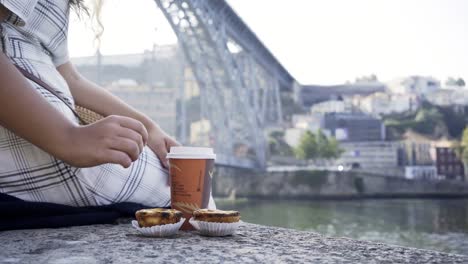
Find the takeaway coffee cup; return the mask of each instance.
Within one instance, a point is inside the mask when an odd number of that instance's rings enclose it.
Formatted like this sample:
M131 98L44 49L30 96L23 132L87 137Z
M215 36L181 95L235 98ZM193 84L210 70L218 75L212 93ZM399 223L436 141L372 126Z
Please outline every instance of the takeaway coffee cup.
M207 208L210 200L211 192L211 184L214 168L215 155L212 148L190 147L171 147L170 151L167 156L170 166L171 194L171 208L179 210L183 213L186 220L182 226L181 230L194 230L188 221L191 217L194 210Z

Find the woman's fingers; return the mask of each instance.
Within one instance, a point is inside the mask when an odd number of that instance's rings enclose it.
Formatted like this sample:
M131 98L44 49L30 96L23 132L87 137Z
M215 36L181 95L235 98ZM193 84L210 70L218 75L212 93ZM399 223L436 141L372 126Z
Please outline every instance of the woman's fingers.
M139 147L139 152L140 154L143 150L144 146L144 142L142 136L138 133L131 129L123 127L121 127L117 133L118 136L120 137L127 138L135 142L136 142Z
M168 164L166 156L167 156L167 151L164 145L161 145L156 147L156 151L155 152L157 156L161 162L162 166L167 169L168 168Z
M148 133L144 125L139 121L135 119L127 117L121 116L112 116L110 120L114 119L115 120L123 127L134 130L142 136L143 142L146 146L146 143L148 139Z
M167 157L166 157L172 146L180 146L180 143L179 143L170 137L168 136L164 136L164 137L160 139L156 145L153 145L152 149L155 153L161 162L162 166L167 169L169 168Z
M112 161L111 162L120 164L125 167L130 166L131 162L137 160L144 147L149 140L148 132L143 124L137 120L131 118L120 116L110 116L106 118L106 122L109 122L107 132L105 137L107 138L106 142L107 148L113 151ZM150 143L150 147L155 153L161 162L162 166L167 169L169 166L166 156L172 146L181 146L177 141L170 137L161 130L152 131L152 139Z
M137 160L141 152L140 151L138 144L134 141L124 137L118 137L112 140L111 139L110 149L119 151L123 152L128 155L132 162L133 161Z
M174 146L181 146L181 144L172 138L170 137L166 137L165 140L166 150L169 151L170 151L170 148Z
M106 162L110 163L119 164L126 168L130 167L132 162L131 158L125 153L121 151L110 149L105 153L107 161Z

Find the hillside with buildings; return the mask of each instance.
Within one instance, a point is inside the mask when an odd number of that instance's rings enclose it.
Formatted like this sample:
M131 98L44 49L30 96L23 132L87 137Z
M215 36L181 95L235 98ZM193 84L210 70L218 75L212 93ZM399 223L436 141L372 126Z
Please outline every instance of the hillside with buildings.
M292 115L290 127L285 132L284 139L291 148L298 148L302 137L306 131L316 132L320 131L340 142L340 146L344 151L340 158L329 162L335 166L357 169L394 176L411 178L446 179L464 179L464 171L463 164L455 153L454 144L459 140L468 121L466 114L468 110L468 89L462 79L443 84L432 77L410 76L385 83L376 81L351 83L337 86L318 86L308 85L295 92L295 96L302 106L308 112Z

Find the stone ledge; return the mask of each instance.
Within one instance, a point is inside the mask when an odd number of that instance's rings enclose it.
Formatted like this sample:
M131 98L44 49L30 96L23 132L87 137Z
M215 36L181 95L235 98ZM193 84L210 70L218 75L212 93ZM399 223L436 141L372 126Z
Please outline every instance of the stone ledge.
M248 224L244 224L238 231L236 235L222 238L202 237L193 232L181 232L173 238L147 238L138 236L136 232L130 225L130 220L126 220L125 224L113 225L99 225L54 229L23 230L0 232L0 244L3 248L0 252L0 263L182 263L294 263L310 262L319 263L468 263L468 256L458 255L389 245L378 243L341 238L325 237L315 233L288 229Z

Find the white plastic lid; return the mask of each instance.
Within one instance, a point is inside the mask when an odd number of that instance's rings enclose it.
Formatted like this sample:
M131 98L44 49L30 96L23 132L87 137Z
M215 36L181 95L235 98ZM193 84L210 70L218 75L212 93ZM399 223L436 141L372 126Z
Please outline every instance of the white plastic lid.
M171 147L170 151L167 155L166 158L171 159L216 159L216 156L212 148L198 147L183 147L179 146L177 147Z

